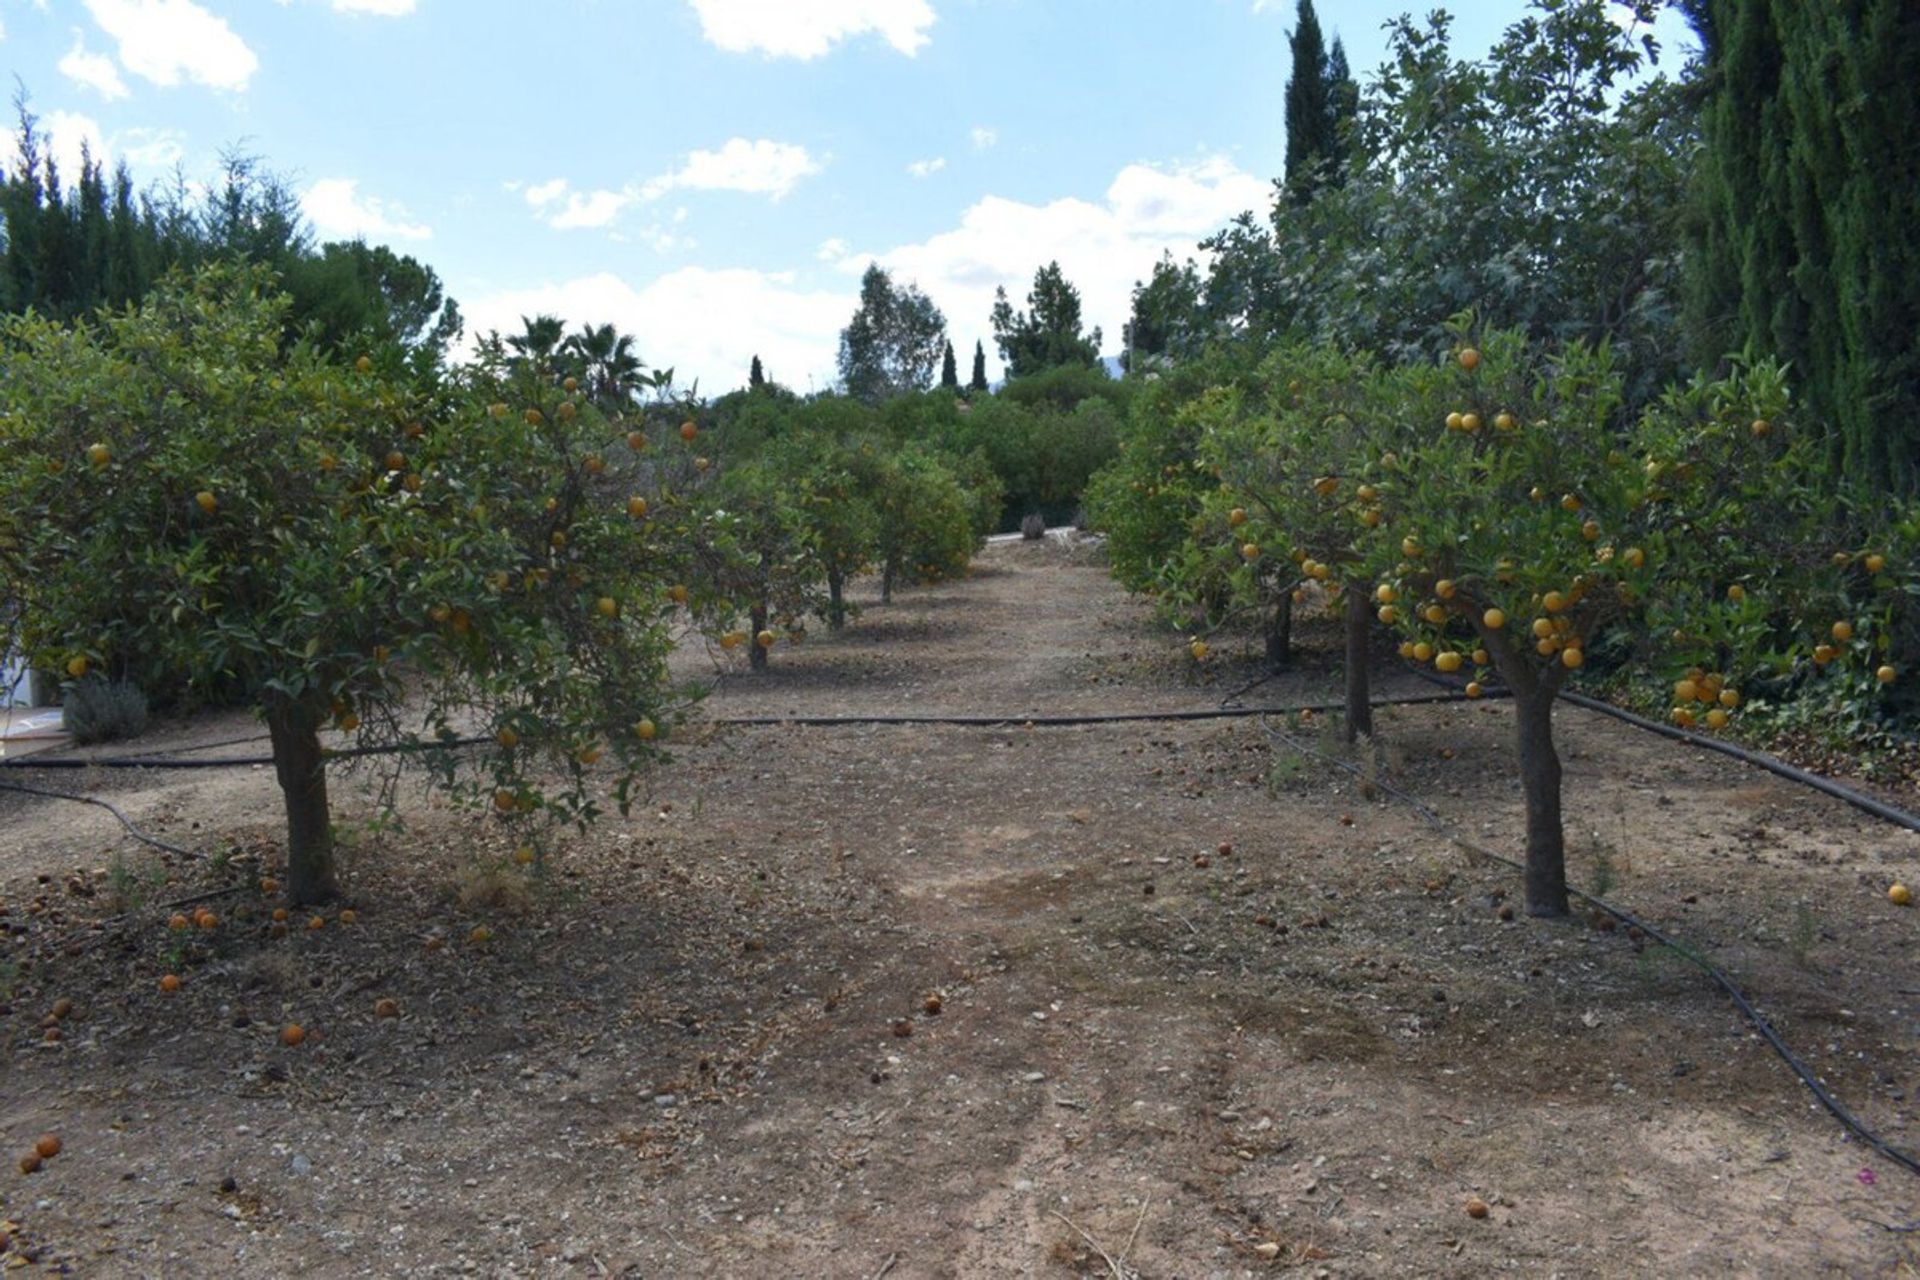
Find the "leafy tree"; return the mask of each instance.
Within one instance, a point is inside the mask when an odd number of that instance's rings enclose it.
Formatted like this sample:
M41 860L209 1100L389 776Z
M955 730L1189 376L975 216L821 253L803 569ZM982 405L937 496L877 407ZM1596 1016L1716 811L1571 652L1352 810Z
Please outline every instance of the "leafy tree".
M622 806L669 708L663 689L669 603L659 576L685 557L663 528L644 518L644 473L609 465L608 424L549 384L483 365L448 393L426 396L389 377L397 352L344 369L310 343L282 344L289 302L266 291L262 270L216 267L162 284L138 309L66 329L34 315L4 321L10 387L0 433L13 465L0 480L8 522L0 570L8 597L22 604L24 648L37 665L81 678L94 669L238 690L265 719L287 814L290 893L304 903L336 893L324 735L330 728L349 742L416 750L459 795L489 799L504 821L592 819L606 781ZM499 735L478 756L449 755L456 716ZM618 761L610 776L587 770L605 749Z
M314 255L292 257L282 268L281 283L291 297L290 322L297 331L317 325L319 340L338 353L355 352L372 347L398 346L422 352L430 364L438 364L464 329L457 303L446 297L436 272L415 259L359 240L324 244Z
M895 286L886 270L872 263L862 279L860 306L840 338L839 375L847 394L870 405L928 386L940 361L945 341L945 318L927 296L912 285Z
M1698 178L1699 228L1689 285L1696 358L1710 364L1746 347L1788 360L1812 418L1829 424L1832 451L1852 478L1885 490L1909 492L1920 486L1920 439L1909 427L1920 415L1920 186L1914 181L1920 105L1906 89L1920 60L1920 10L1896 0L1819 7L1775 0L1708 0L1691 8L1706 41L1704 150Z
M934 582L964 575L978 544L974 526L975 505L945 457L924 445L911 444L889 454L869 454L869 460L880 464L869 476L877 520L875 557L882 575L882 602L891 602L896 585Z
M1754 625L1741 582L1817 549L1822 486L1789 479L1819 472L1804 435L1785 429L1785 380L1779 365L1746 366L1724 381L1696 380L1628 419L1622 373L1608 350L1575 346L1546 357L1531 357L1522 334L1485 334L1476 348L1461 328L1459 360L1394 373L1392 393L1377 398L1380 433L1354 472L1379 493L1380 523L1362 533L1358 546L1379 575L1381 619L1407 633L1402 653L1445 672L1496 673L1511 692L1527 828L1526 902L1530 914L1567 914L1560 764L1553 736L1552 706L1569 678L1620 638L1636 639L1649 665L1698 663L1675 682L1676 721L1720 728L1741 700L1738 677L1774 660L1769 628Z
M1388 25L1389 60L1361 97L1344 186L1320 188L1311 202L1277 201L1266 227L1244 217L1207 243L1215 254L1206 292L1209 330L1270 340L1286 336L1358 347L1393 362L1424 361L1446 341L1439 318L1472 307L1490 324L1522 327L1542 345L1608 341L1623 355L1630 399L1643 404L1681 372L1682 229L1696 132L1689 90L1661 76L1640 79L1649 59L1643 31L1622 29L1604 0L1537 0L1482 62L1457 59L1445 15ZM1651 21L1654 5L1640 3L1640 16Z
M977 394L989 391L983 344L977 340L968 387L970 392Z
M950 340L945 343L942 360L941 387L948 390L957 390L959 385L955 354Z
M1090 366L1098 363L1101 332L1097 327L1089 334L1082 333L1081 302L1078 290L1067 281L1057 261L1037 270L1025 311L1015 312L1003 288L998 289L990 320L1009 378L1015 379L1066 365Z
M733 463L703 495L701 544L696 554L700 575L712 596L698 611L702 626L728 650L745 645L753 671L767 671L771 652L780 637L772 626L779 622L794 643L804 634L802 619L821 605L820 563L806 499L782 457L770 454ZM746 631L735 630L744 614Z
M1203 314L1204 286L1193 260L1177 265L1169 252L1156 264L1150 281L1135 284L1132 296L1132 315L1124 330L1125 351L1122 357L1123 367L1130 372L1150 366L1158 356L1177 361L1197 356L1205 337Z

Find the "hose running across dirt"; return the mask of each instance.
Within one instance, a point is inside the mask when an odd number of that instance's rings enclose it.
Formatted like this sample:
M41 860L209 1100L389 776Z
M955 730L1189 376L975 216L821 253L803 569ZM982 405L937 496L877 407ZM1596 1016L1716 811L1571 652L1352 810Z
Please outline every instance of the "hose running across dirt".
M99 807L113 815L133 838L153 848L192 859L200 859L202 855L158 839L144 832L113 804L95 797L50 790L14 783L0 781L0 789L39 797L63 800Z
M1343 710L1344 700L1281 708L1244 708L1227 705L1266 682L1265 678L1228 695L1219 706L1207 709L1042 716L881 715L721 717L705 722L726 727L804 726L813 727L918 725L970 727L1075 727L1125 723L1180 722L1259 718L1265 733L1297 750L1360 777L1359 768L1272 727L1271 716ZM1591 894L1571 887L1569 893L1684 957L1715 982L1815 1098L1846 1129L1895 1164L1920 1177L1920 1159L1894 1147L1863 1123L1821 1082L1731 979L1705 960L1640 918ZM1568 702L1684 743L1717 751L1842 800L1890 823L1920 832L1919 817L1767 755L1667 726L1582 695L1563 693ZM0 764L10 769L195 769L249 767L273 763L270 756L210 760L141 756L97 759L24 759ZM1370 782L1419 813L1434 829L1476 855L1524 873L1524 865L1465 838L1440 815L1408 791L1375 777ZM192 858L201 856L146 835L112 804L95 798L0 781L0 789L98 806L111 812L134 838L155 848ZM484 744L490 739L470 738L437 743L353 749L329 753L329 758L355 758L434 749L456 749ZM1372 699L1377 708L1465 701L1467 695L1456 686L1418 671L1414 672L1446 689L1446 693Z
M1920 1159L1892 1145L1864 1123L1822 1083L1742 991L1730 978L1701 956L1680 945L1655 926L1596 896L1570 886L1568 893L1631 928L1637 928L1649 938L1696 966L1719 986L1747 1020L1820 1103L1848 1131L1895 1164L1920 1176ZM1456 827L1416 796L1375 774L1369 776L1358 765L1329 754L1279 729L1263 717L1262 731L1303 755L1312 756L1371 784L1416 811L1432 828L1468 852L1525 874L1525 865L1464 837Z

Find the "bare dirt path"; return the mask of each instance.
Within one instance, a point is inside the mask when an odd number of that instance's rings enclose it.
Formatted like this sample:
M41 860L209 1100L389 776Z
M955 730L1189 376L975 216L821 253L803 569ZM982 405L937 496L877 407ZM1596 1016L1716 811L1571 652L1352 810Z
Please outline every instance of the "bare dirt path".
M563 846L540 878L512 868L496 824L410 803L407 831L355 834L356 923L261 937L271 900L229 899L221 929L184 947L185 989L155 990L174 941L151 902L122 926L63 886L114 842L66 806L17 802L0 858L12 966L0 1021L0 1155L58 1129L66 1151L31 1178L0 1172L0 1218L17 1223L15 1253L90 1274L1112 1275L1205 1277L1255 1275L1898 1275L1916 1265L1913 1239L1870 1224L1920 1217L1919 1182L1846 1140L1707 984L1671 954L1591 925L1501 920L1512 877L1469 861L1410 815L1269 741L1255 722L1071 728L778 727L685 733L644 809ZM1896 1141L1913 1142L1919 917L1885 903L1884 884L1920 865L1920 841L1776 780L1573 711L1561 719L1578 866L1736 972L1830 1082ZM924 711L1021 714L1205 706L1254 672L1230 651L1203 685L1181 649L1083 555L1015 545L990 549L975 579L874 604L848 633L778 648L772 675L722 679L707 708L714 715ZM1504 707L1455 705L1387 712L1383 766L1490 844L1511 849L1519 826ZM271 795L250 775L163 776L105 783L174 835L236 848L236 878L273 863ZM1282 706L1335 692L1325 658L1310 650L1301 670L1258 691ZM50 1047L40 1023L63 995L76 1003ZM278 1043L289 1020L310 1031L298 1049Z

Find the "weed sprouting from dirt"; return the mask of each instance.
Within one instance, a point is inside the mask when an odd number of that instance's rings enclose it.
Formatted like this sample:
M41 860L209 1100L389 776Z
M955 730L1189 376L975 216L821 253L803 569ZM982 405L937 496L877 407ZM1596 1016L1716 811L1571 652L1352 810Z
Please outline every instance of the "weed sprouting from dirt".
M533 905L533 891L527 876L498 866L473 867L456 886L456 901L464 911L517 915L526 913Z

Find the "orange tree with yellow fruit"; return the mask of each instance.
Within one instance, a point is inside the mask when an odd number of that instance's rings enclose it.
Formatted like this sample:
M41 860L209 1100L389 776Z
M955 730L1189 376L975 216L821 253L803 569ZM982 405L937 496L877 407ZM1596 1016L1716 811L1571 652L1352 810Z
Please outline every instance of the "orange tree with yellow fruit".
M1379 377L1370 359L1329 348L1298 345L1277 350L1261 366L1254 382L1264 390L1256 411L1242 391L1216 390L1200 400L1216 407L1201 441L1200 458L1220 483L1207 502L1217 517L1223 507L1229 542L1249 573L1296 595L1299 582L1317 583L1341 611L1347 740L1372 734L1370 647L1375 610L1372 566L1361 549L1366 535L1384 522L1381 489L1360 473L1364 459L1382 450L1398 428L1398 405L1378 403ZM1384 596L1378 607L1381 622L1395 623L1400 607ZM1212 531L1197 527L1203 539Z
M608 795L623 806L674 708L664 689L672 578L687 557L629 456L636 444L567 386L533 370L476 369L463 381L421 385L393 379L368 356L345 368L283 333L287 302L260 273L215 266L163 284L138 308L65 329L30 315L4 321L8 377L0 434L11 464L0 479L0 578L18 610L19 637L34 664L72 674L136 671L167 691L250 701L265 720L287 816L289 890L294 902L315 903L338 894L326 777L331 743L392 750L430 763L445 784L514 821L589 821ZM471 734L480 750L455 754L449 744Z
M1681 386L1632 421L1622 408L1621 375L1607 351L1574 346L1540 356L1516 333L1489 333L1472 342L1463 323L1456 353L1442 364L1382 372L1381 398L1395 403L1409 431L1393 448L1372 450L1356 465L1381 497L1382 521L1358 543L1394 611L1380 615L1406 635L1404 653L1445 673L1471 674L1470 695L1496 674L1512 695L1526 820L1526 906L1534 916L1564 916L1568 908L1559 760L1553 739L1553 705L1568 680L1596 651L1674 676L1675 721L1722 728L1742 699L1734 673L1789 670L1798 654L1791 640L1781 645L1781 614L1805 608L1799 564L1831 527L1832 498L1821 493L1816 450L1779 425L1788 400L1780 367L1743 363L1726 379ZM1764 613L1751 585L1763 571L1781 578Z

